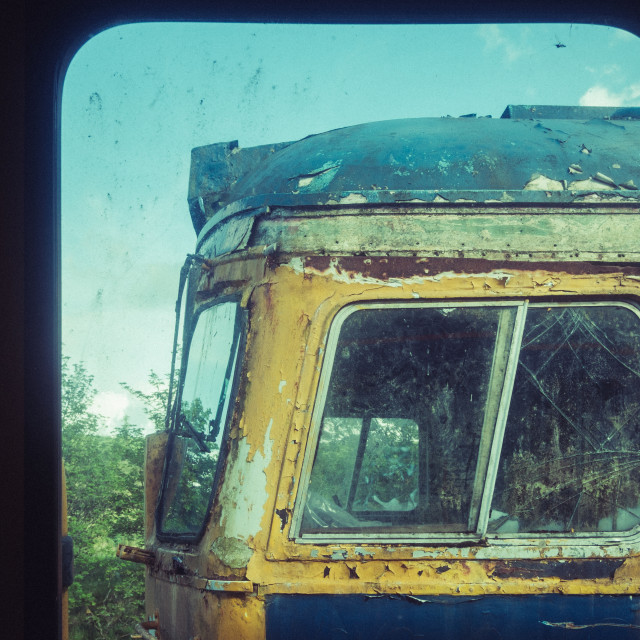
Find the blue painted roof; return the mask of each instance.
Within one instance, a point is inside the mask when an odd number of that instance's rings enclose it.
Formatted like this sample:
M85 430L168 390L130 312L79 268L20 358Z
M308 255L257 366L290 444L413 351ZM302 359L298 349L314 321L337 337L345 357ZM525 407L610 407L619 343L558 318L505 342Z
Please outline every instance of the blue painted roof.
M307 137L299 141L242 149L236 141L199 147L193 150L189 197L190 212L197 233L210 218L266 206L334 206L356 194L358 202L371 205L434 198L483 200L483 194L508 192L510 202L540 202L549 197L549 188L555 201L570 201L578 191L615 191L632 199L640 197L635 185L640 186L640 123L635 112L620 112L620 119L614 118L615 110L577 111L583 119L561 119L557 107L544 107L555 119L532 118L536 107L508 107L505 118L421 118L376 122L346 127Z

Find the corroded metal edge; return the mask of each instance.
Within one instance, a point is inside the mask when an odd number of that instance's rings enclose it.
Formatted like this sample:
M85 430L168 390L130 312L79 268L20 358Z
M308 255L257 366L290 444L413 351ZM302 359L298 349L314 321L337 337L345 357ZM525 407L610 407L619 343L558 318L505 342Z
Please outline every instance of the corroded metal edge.
M237 142L212 144L193 150L188 202L195 231L199 232L206 223L228 207L238 211L259 206L305 206L311 204L330 204L348 198L364 203L441 199L451 201L467 196L474 201L493 199L492 190L500 194L494 199L501 201L503 191L516 201L535 202L546 196L546 192L567 191L571 200L581 192L638 190L640 167L634 154L640 130L637 121L627 119L615 121L602 115L585 119L545 119L529 115L526 119L454 118L418 118L367 123L312 135L295 142L240 149Z

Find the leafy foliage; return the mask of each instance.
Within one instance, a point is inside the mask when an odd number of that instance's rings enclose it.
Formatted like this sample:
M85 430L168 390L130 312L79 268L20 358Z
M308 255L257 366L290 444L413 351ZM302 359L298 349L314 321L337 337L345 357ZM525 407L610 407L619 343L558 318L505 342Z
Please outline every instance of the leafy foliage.
M169 377L171 376L162 377L153 371L148 374L148 382L153 390L146 392L134 388L126 382L120 382L121 386L135 397L142 402L146 414L150 420L154 425L156 431L162 431L165 427L165 420L167 408ZM176 371L174 379L174 395L179 377L179 371ZM177 359L179 362L179 353Z
M166 510L162 529L176 533L196 533L202 525L209 503L213 481L219 453L219 442L210 439L204 435L197 441L190 432L184 428L175 439L170 469L178 472L170 473L165 502ZM185 422L198 434L208 434L212 411L204 408L200 398L195 398L190 404L183 400L181 410Z
M62 445L67 483L68 529L74 540L74 584L69 588L70 636L72 640L103 640L127 637L144 615L144 567L119 560L115 554L118 543L125 543L139 546L143 545L144 459L144 440L141 428L132 424L126 416L110 435L103 435L106 431L104 419L90 409L96 393L92 377L81 362L73 364L65 357L62 364ZM126 388L144 402L147 413L158 429L164 428L164 414L161 418L161 406L166 406L167 386L153 371L148 378L153 390L149 394Z

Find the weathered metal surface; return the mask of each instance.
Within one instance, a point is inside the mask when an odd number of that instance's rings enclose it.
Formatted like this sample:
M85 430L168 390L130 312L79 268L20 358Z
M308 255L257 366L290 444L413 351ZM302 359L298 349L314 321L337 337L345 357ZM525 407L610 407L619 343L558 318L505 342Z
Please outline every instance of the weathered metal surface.
M193 150L189 203L195 230L199 233L210 219L214 225L224 217L246 211L251 215L266 207L289 206L373 205L386 203L493 202L511 203L574 202L591 193L603 193L606 197L637 201L640 169L636 151L640 134L640 122L632 120L535 120L452 118L419 118L358 125L307 137L297 142L246 149L239 148L236 142L211 145Z
M145 448L145 491L144 495L145 531L145 540L148 545L152 543L154 539L155 525L155 513L162 480L162 473L166 451L168 436L167 432L152 433L146 437Z
M157 636L164 640L183 640L213 638L229 638L241 640L265 640L265 619L264 600L251 593L231 593L192 588L176 582L168 582L148 578L146 584L146 605L148 614L156 608L159 610Z
M253 583L246 581L215 580L214 580L208 580L205 589L209 591L237 592L248 593L253 592Z
M515 119L581 119L585 120L599 118L614 120L640 119L640 107L611 107L540 105L508 105L501 117Z
M637 533L512 540L489 539L481 545L427 544L417 538L394 543L379 538L336 542L291 539L291 523L329 326L338 311L347 304L375 300L395 301L430 300L560 299L572 297L640 299L640 267L631 265L520 261L507 264L499 261L407 256L355 256L286 255L256 247L203 263L199 299L208 300L219 292L238 292L250 314L246 351L224 474L204 536L195 544L153 544L157 559L147 577L147 611L160 610L160 635L166 638L215 637L265 638L265 599L272 594L360 594L357 598L382 594L419 597L455 596L461 598L506 594L530 598L538 594L562 594L567 602L571 596L610 594L625 603L640 590L640 539ZM546 616L546 621L582 623L588 618ZM240 587L243 592L211 591L213 585ZM547 632L562 633L559 628L547 627Z
M611 579L614 575L616 570L622 566L624 560L618 559L589 559L569 561L558 560L552 563L541 561L522 561L516 560L497 563L491 574L495 579L516 578L522 578L537 579L543 577L556 577L561 580L584 579L601 579L606 578Z
M331 323L345 305L378 301L404 303L415 300L458 301L605 299L640 301L640 165L637 154L640 123L599 111L597 120L540 120L513 108L512 119L421 119L363 125L312 136L300 141L245 150L232 143L194 149L189 199L202 262L196 305L207 304L217 297L234 295L249 313L245 353L221 477L201 539L155 541L153 525L164 443L147 443L146 536L154 560L147 571L147 612L160 609L159 635L167 639L217 637L326 637L345 631L353 637L376 637L363 621L387 638L384 623L392 624L401 638L422 632L422 637L468 637L473 630L543 638L566 634L637 633L629 604L640 589L640 527L626 532L537 536L492 534L473 540L443 536L429 540L417 532L299 535L296 528L302 470L314 422L313 414ZM310 631L302 616L290 621L292 606L319 623ZM346 613L347 626L326 627L326 620ZM370 611L390 612L379 620Z
M137 563L141 563L147 565L152 565L155 561L155 552L124 544L119 544L117 550L116 554L120 559Z
M268 596L266 618L267 637L280 638L293 637L323 640L333 638L403 640L412 638L462 640L470 637L479 640L523 637L538 640L572 637L593 640L636 638L640 632L639 599L595 596L562 597L554 596L451 598L443 597L419 598L406 593L395 596Z
M333 194L325 198L312 195L281 194L276 205L263 205L261 196L246 198L233 203L211 218L200 232L198 242L199 246L210 245L209 253L212 257L222 255L234 247L238 224L247 224L252 217L264 218L278 215L282 217L333 216L361 215L363 219L372 215L388 214L396 216L425 213L434 216L457 213L522 214L542 213L555 215L592 213L600 205L600 213L637 213L640 202L640 191L606 191L611 188L602 183L597 185L582 183L586 191L570 191L548 190L557 186L538 176L533 181L529 189L517 191L469 191L441 192L420 190L409 193L397 191L364 191ZM324 242L314 249L320 251L330 251L334 248ZM243 246L256 243L243 238ZM244 216L236 221L235 214ZM545 190L533 190L534 186Z
M339 214L333 209L275 210L256 218L250 243L254 246L273 246L282 252L384 255L415 255L425 257L483 258L506 261L559 260L567 261L636 262L640 261L640 247L636 239L640 236L640 206L627 207L620 205L617 211L591 206L587 209L547 207L537 209L525 208L484 212L463 207L454 212L441 207L431 210L422 207L404 211L403 217L391 209L349 210ZM222 221L216 228L215 233L202 235L199 250L210 258L221 255L228 222Z
M203 202L199 200L205 193L210 195L210 199L216 192L223 198L228 189L229 183L234 180L233 176L238 176L250 166L260 164L272 154L286 147L290 143L282 143L262 146L245 149L240 153L237 140L232 142L222 143L194 148L191 155L191 167L188 196L193 224L197 228L201 228L207 217Z
M433 257L429 258L402 256L372 256L364 259L360 256L344 256L336 257L317 255L310 255L303 258L304 268L319 273L328 272L333 269L350 274L358 274L363 278L372 278L378 280L386 280L400 278L411 278L421 272L435 276L439 274L479 274L491 272L498 273L505 267L504 261L468 258L445 258ZM630 266L577 262L548 262L520 262L514 261L509 264L509 270L522 271L542 271L579 275L611 273L627 273L631 278L638 273L637 267Z
M625 215L581 213L565 214L550 213L530 214L519 212L510 215L456 214L435 214L423 213L399 217L388 214L357 216L297 216L289 218L263 217L258 222L254 237L257 244L275 244L284 252L311 252L321 245L332 253L409 254L428 256L485 258L497 260L566 260L640 262L640 213Z

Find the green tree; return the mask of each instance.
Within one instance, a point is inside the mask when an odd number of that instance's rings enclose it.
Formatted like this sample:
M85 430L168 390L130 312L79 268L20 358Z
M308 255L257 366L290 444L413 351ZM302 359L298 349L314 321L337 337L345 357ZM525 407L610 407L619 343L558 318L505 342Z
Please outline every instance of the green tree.
M152 370L148 376L148 383L151 387L151 391L142 391L125 382L120 383L122 387L141 402L145 413L154 426L156 431L163 431L167 425L165 423L167 408L169 381L169 374L163 377ZM176 370L174 377L173 397L174 401L179 377L179 370Z
M74 583L69 589L70 635L73 640L111 639L127 637L143 616L144 567L116 559L115 550L120 541L141 546L143 539L143 473L144 441L141 430L125 417L111 435L104 435L107 431L104 419L90 409L96 394L92 377L82 363L72 364L66 356L62 363L62 445L67 481L68 527L74 542Z

